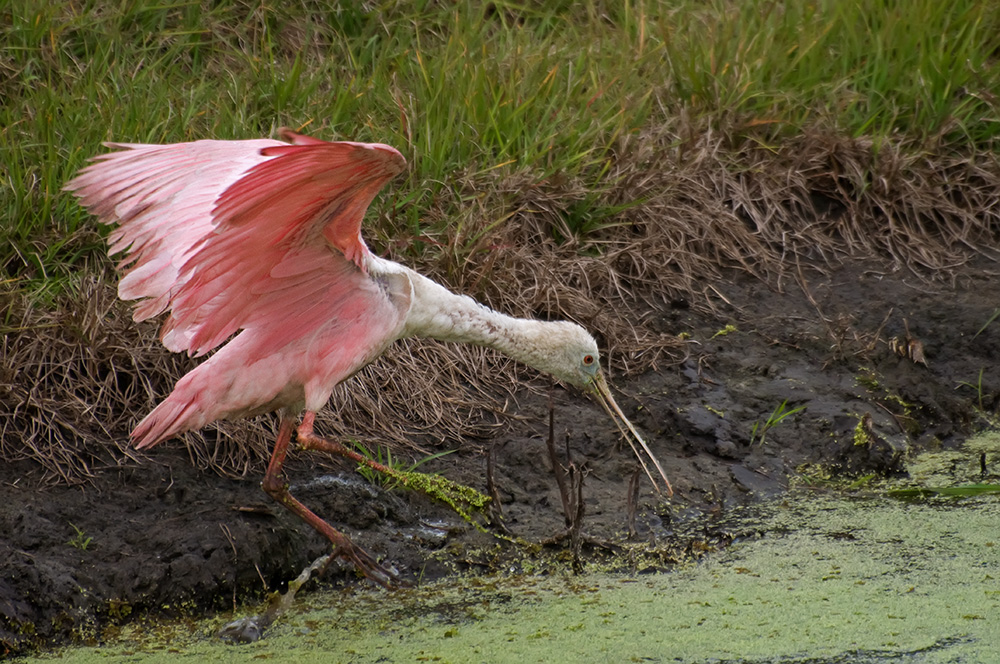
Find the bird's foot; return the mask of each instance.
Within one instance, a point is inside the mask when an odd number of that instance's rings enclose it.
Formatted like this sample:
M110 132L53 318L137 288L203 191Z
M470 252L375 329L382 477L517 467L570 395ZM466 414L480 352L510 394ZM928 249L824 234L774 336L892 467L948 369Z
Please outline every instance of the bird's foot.
M348 560L363 574L371 580L388 589L407 585L396 572L383 567L371 555L355 544L345 535L331 526L292 495L287 484L281 477L281 470L291 438L292 430L292 419L283 417L271 461L261 485L264 491L287 509L298 516L330 541L334 548L329 558L337 557ZM314 413L307 413L297 432L297 441L300 446L308 449L311 442L322 443L327 442L312 435L312 428Z
M335 531L336 537L327 536L334 545L333 557L337 557L347 560L368 579L389 590L413 586L410 582L402 579L397 571L384 566L377 561L366 551L341 533Z
M381 565L365 550L351 541L348 537L327 523L290 494L287 486L274 476L267 475L262 485L265 491L279 503L297 515L330 541L333 546L333 551L328 557L344 559L352 563L364 576L387 589L392 589L408 585L396 572Z
M217 634L220 639L235 644L251 643L260 640L266 631L278 618L282 614L290 608L297 592L317 571L321 574L333 559L339 557L348 560L366 577L384 587L390 589L412 585L399 577L398 573L379 564L372 556L341 533L336 531L337 537L331 539L335 550L319 558L308 567L294 580L289 582L287 591L283 594L273 593L264 612L258 615L240 618L225 625Z
M296 443L301 450L308 450L319 451L343 457L362 465L366 466L383 475L399 480L401 473L362 454L356 450L347 447L339 442L319 437L313 433L311 421L307 420L296 430Z

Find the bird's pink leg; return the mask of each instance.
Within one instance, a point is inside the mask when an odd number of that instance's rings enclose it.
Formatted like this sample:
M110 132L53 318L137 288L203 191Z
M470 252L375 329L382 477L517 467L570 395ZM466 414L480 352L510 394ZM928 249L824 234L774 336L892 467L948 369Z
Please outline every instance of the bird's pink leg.
M298 428L296 434L296 440L300 448L304 450L317 450L344 457L358 463L369 467L381 474L399 479L405 483L405 478L400 478L399 473L337 442L318 437L313 432L315 413L306 411L302 424Z
M282 468L286 458L294 423L290 416L282 414L276 443L265 475L261 485L263 490L276 501L298 516L330 541L334 547L334 555L350 560L365 576L386 588L391 588L402 584L399 578L392 572L379 565L367 552L353 543L349 538L332 527L290 494L287 483L281 478ZM307 413L303 426L308 425L311 430L314 413Z

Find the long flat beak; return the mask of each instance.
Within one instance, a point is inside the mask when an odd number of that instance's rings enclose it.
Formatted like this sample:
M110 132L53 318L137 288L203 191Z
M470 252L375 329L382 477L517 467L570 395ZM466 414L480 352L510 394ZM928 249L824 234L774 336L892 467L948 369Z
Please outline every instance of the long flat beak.
M623 413L611 395L610 389L602 373L598 372L591 386L594 397L603 407L630 445L657 493L662 493L645 460L636 443L641 446L642 450L655 467L666 487L667 496L673 496L673 491L669 481L660 463L652 453L644 440L633 425Z

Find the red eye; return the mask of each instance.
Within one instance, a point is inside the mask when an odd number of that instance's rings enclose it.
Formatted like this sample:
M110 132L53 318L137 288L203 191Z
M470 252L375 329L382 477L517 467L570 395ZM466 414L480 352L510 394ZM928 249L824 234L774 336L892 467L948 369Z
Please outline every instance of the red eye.
M595 363L595 359L593 355L584 355L583 362L584 366L590 366L594 364Z

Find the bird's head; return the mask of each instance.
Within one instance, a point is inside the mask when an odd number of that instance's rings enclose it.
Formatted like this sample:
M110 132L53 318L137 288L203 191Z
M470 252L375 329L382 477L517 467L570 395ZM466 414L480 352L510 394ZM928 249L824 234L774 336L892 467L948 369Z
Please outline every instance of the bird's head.
M561 321L541 324L538 329L541 338L538 344L538 356L531 364L551 374L562 382L587 390L600 374L600 354L596 340L582 327L572 322Z
M664 471L644 440L616 403L600 367L600 356L597 343L591 334L575 323L559 322L546 325L551 335L546 345L551 351L538 367L547 371L561 381L581 388L599 403L615 423L619 430L629 443L654 486L659 491L659 484L653 477L639 448L643 451L655 467L666 487L667 494L672 495L673 491Z

